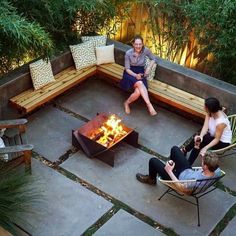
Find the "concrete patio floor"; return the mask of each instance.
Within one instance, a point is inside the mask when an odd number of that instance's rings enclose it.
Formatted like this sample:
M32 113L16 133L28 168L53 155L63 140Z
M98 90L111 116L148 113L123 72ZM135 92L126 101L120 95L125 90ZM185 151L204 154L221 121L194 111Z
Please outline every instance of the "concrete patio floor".
M123 108L123 103L128 94L96 78L91 78L53 101L28 117L29 122L27 131L29 142L34 144L33 175L44 182L44 193L46 200L41 207L46 210L39 215L28 219L33 227L22 227L32 235L68 236L75 235L122 235L209 235L215 228L232 206L236 203L236 199L234 195L218 189L200 199L201 228L197 226L197 216L195 207L170 196L165 196L161 201L157 200L166 188L159 183L154 187L141 184L134 178L137 172L147 173L148 167L148 161L151 156L146 150L150 150L163 157L167 157L172 146L182 144L200 129L200 125L192 121L161 108L157 105L158 115L152 118L148 113L144 103L140 100L131 106L131 115L125 115ZM125 124L136 130L139 134L139 143L143 148L135 148L125 143L115 146L115 164L113 168L98 160L87 158L83 152L72 147L71 140L71 131L96 116L100 112L114 113L120 116ZM236 160L232 157L222 159L222 169L227 172L221 183L235 192L236 184L234 180L236 176L232 163ZM224 231L224 235L233 235L235 226L231 223ZM89 230L94 227L98 227L96 232ZM114 210L115 214L109 214ZM55 169L56 164L60 166Z

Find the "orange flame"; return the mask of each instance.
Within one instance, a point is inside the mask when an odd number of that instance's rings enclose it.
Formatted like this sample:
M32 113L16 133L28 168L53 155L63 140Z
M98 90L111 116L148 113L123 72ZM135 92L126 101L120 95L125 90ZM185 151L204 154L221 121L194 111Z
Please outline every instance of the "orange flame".
M108 147L115 143L121 138L128 133L125 131L120 123L121 123L121 119L115 115L114 114L110 116L106 122L104 122L102 126L96 130L91 133L90 138L94 140L98 143L106 147Z

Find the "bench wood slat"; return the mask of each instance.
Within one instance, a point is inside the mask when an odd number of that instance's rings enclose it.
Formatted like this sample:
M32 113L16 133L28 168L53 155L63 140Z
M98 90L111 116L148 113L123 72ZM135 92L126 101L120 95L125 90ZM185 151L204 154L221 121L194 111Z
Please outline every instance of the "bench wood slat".
M168 91L172 90L174 91L170 91L174 94L176 93L182 97L186 97L191 102L198 103L201 109L204 103L204 99L200 98L196 96L174 87L170 85L164 83L157 80L152 80L154 81L148 81L149 88L151 88L154 90L158 90L161 86L162 90L164 90ZM121 65L115 66L118 64L106 64L108 65L103 65L98 69L102 72L107 73L110 75L117 76L118 79L121 79L123 74L124 67L120 66Z
M43 88L38 90L34 90L33 88L27 89L29 90L24 91L18 95L10 99L10 101L15 102L19 102L20 103L22 98L24 100L30 98L32 96L32 92L34 93L41 92L39 91L45 88L44 86ZM65 74L67 74L71 71L73 70L74 72L75 68L74 67L71 67L67 68L61 72L54 76L54 77L56 80L61 77ZM17 101L16 100L17 98Z
M179 97L178 101L185 100L187 104L195 106L200 111L201 111L204 104L204 100L200 98L186 92L174 87L156 80L155 80L148 82L149 86L149 90L152 89L152 93L154 91L158 91L159 93L164 95L164 94L168 96L168 94L171 95L173 94L172 98L173 97L175 96ZM117 71L113 72L114 70L112 69L116 66L111 66L107 67L104 66L98 69L101 71L101 72L109 74L111 76L115 76L118 80L122 79L123 69L119 67L119 70L121 70L120 73L117 73Z
M164 83L157 80L151 80L153 81L148 81L149 89L148 89L151 95L151 96L160 101L166 103L179 109L185 111L198 117L204 118L205 117L204 104L204 99L198 97L194 95L172 86ZM99 74L101 74L107 76L108 74L109 78L111 78L117 82L121 80L123 73L124 67L120 66L115 66L118 64L106 64L108 65L103 65L98 67Z
M194 95L177 88L170 85L164 83L157 80L151 80L153 81L148 81L148 83L149 87L155 89L159 87L163 87L162 88L170 91L170 89L172 93L176 93L182 96L182 97L186 97L185 96L190 100L194 100L194 102L199 104L201 107L204 103L204 99L198 97Z
M39 91L37 90L33 93L34 97L33 95L32 97L32 93L27 96L26 96L19 101L23 106L27 105L27 104L32 102L37 99L40 98L46 94L50 94L49 93L54 91L60 87L62 89L69 84L82 78L87 74L91 72L96 70L96 68L91 68L86 70L77 72L75 69L73 73L71 73L65 74L56 80L56 81L45 86L41 89Z
M110 63L108 64L104 64L98 65L98 69L101 68L107 69L110 68L114 70L115 69L117 69L119 71L123 71L124 69L124 67L116 63Z
M10 101L12 105L17 107L23 111L23 112L27 113L33 110L48 101L62 93L68 89L74 86L80 82L93 75L96 74L96 66L95 66L88 68L78 71L72 68L68 69L66 73L64 71L59 75L56 77L56 81L47 85L40 89L35 91L32 89L27 90L23 95L21 94L10 99Z
M161 94L166 95L172 97L177 99L175 100L183 101L190 106L193 106L199 109L199 110L203 110L204 102L203 98L201 102L197 100L195 96L192 96L191 94L184 92L186 93L178 93L178 90L174 89L172 88L174 87L167 87L169 88L164 87L163 88L161 84L158 86L154 86L156 87L150 86L149 85L149 90L156 91Z
M151 94L156 94L156 96L163 97L166 102L167 99L173 102L175 101L176 102L181 103L179 104L183 105L189 109L193 109L199 112L202 112L202 109L195 105L194 103L190 104L187 103L186 99L183 98L179 96L175 96L174 94L166 93L166 94L161 91L153 90L154 89L149 89L149 92L153 93ZM161 101L161 98L160 99Z
M84 72L83 70L79 71L75 71L77 70L73 67L71 67L70 70L67 70L66 73L64 71L56 76L55 77L56 81L44 86L41 89L35 90L32 88L25 91L19 95L16 96L10 99L10 101L18 103L20 103L20 104L27 100L31 98L33 93L33 95L34 97L39 96L45 92L46 92L51 89L52 89L57 86L57 83L66 79L67 81L68 76L72 76L72 77Z
M52 90L45 92L41 96L34 100L30 103L25 104L25 106L24 106L27 111L27 112L33 109L38 106L43 104L48 101L62 93L72 87L78 84L78 82L81 82L87 78L95 74L96 70L96 68L92 68L85 72L73 78L66 79L68 80L63 80L61 84Z
M72 87L81 82L92 75L97 74L101 76L105 79L110 79L114 82L118 83L121 79L123 75L124 67L118 64L114 63L104 64L84 69L80 71L76 71L73 66L66 69L56 75L55 76L56 81L47 85L40 89L35 91L33 89L29 89L18 95L10 99L10 102L16 107L24 112L29 112ZM200 118L204 118L205 114L204 108L204 99L198 97L175 87L157 80L148 81L150 95L157 100L163 102Z
M99 67L98 70L98 72L102 72L106 74L108 74L115 77L120 80L121 80L121 79L123 75L123 70L120 69L116 70L116 69L111 67L109 68Z

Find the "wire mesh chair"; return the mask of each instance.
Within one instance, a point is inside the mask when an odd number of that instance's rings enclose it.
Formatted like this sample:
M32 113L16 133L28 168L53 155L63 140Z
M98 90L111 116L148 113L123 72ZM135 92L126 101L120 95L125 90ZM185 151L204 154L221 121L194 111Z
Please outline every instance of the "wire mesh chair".
M216 150L211 150L211 152L216 153L219 157L223 157L228 156L234 154L236 154L236 114L228 116L229 121L230 121L232 133L232 141L230 145L224 148ZM229 152L230 151L232 152ZM227 153L229 154L226 154Z
M215 183L217 183L221 178L225 176L225 172L221 170L221 174L218 176L213 178L196 180L173 181L169 180L163 180L160 176L158 179L160 182L168 187L168 189L160 196L158 200L161 200L164 196L165 194L169 194L196 206L197 207L198 225L199 226L200 226L200 222L199 203L199 198L211 192L216 189ZM185 196L189 196L194 198L195 201L191 201L186 199ZM196 171L203 168L200 167L194 167L192 168Z

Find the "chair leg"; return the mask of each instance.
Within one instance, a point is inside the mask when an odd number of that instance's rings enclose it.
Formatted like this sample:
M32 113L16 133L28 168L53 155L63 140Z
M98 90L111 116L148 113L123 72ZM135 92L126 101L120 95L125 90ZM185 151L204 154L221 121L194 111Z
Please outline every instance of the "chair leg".
M199 207L199 202L197 197L195 197L196 201L197 210L198 220L198 226L200 226L200 220Z
M26 150L28 151L24 151L24 155L23 159L24 157L25 169L26 171L31 173L31 161L32 151L30 150Z
M159 198L158 200L161 200L162 197L164 197L164 195L172 191L171 189L167 189Z

